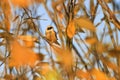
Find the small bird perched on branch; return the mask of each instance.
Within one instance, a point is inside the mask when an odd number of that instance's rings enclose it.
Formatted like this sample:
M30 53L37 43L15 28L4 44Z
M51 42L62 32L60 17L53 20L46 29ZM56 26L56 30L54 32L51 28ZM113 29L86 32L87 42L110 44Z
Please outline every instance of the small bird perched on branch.
M45 33L46 37L47 40L52 43L55 43L59 45L58 40L57 42L58 38L57 40L57 35L52 26L48 26L46 29Z

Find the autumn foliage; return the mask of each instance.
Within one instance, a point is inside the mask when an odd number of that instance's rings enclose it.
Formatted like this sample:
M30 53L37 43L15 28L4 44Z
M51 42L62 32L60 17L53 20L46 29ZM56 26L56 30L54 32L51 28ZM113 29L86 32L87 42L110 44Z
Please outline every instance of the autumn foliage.
M120 38L119 33L120 27L120 23L119 19L120 15L120 7L119 5L120 1L114 0L0 0L0 80L120 80ZM55 40L49 40L46 36L46 31L48 25L51 29L55 31L55 35L53 35ZM47 32L47 34L50 38L51 36ZM57 45L54 41L58 41Z

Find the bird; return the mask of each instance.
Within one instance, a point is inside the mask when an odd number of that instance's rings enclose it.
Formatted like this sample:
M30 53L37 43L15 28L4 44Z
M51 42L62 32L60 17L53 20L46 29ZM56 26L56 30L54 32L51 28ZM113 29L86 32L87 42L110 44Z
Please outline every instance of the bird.
M54 43L59 45L58 41L56 40L58 40L57 35L57 33L55 32L53 27L49 25L50 26L47 26L45 33L46 38L50 43Z

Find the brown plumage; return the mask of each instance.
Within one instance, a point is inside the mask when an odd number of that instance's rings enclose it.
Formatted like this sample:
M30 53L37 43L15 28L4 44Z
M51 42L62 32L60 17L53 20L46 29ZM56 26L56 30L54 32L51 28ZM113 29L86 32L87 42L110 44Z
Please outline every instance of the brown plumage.
M60 44L57 42L58 38L57 40L57 35L52 26L48 26L46 29L45 33L46 37L46 39L52 43Z

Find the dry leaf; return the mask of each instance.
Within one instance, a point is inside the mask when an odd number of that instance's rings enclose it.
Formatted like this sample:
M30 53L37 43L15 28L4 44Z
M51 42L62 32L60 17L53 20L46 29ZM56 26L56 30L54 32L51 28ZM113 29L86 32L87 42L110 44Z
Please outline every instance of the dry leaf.
M11 45L12 48L9 61L9 67L18 67L26 65L28 65L32 67L35 65L36 61L40 60L39 59L39 57L30 49L20 45L20 43L16 40L14 40Z
M34 42L32 41L24 41L25 46L29 48L33 48L34 46Z
M16 6L23 7L27 7L32 4L32 0L10 0L13 5Z
M1 4L0 2L0 6L4 14L5 20L4 18L4 22L6 30L10 31L8 30L10 30L10 19L12 15L11 8L11 7L8 0L3 0Z
M109 78L109 80L118 80L114 77L110 77L112 78Z
M18 36L19 39L27 41L36 41L37 39L37 38L30 35L22 35Z
M108 78L105 73L104 73L99 70L94 68L94 70L93 68L91 72L90 70L90 72L94 80L108 80Z
M52 69L52 68L49 63L45 62L42 62L36 66L40 66L40 69L38 69L35 71L39 74L44 76L45 78L45 80L51 80L49 79L54 80L62 80L60 76L56 70Z
M72 22L69 22L67 29L67 35L70 39L71 38L75 35L75 30L74 21L70 21Z
M86 72L82 70L77 70L76 72L76 76L78 76L80 78L88 79L90 76L89 72Z
M111 57L119 57L120 53L119 55L120 51L115 50L117 49L113 49L108 51L108 55Z
M57 57L59 62L62 64L65 69L70 69L71 66L74 65L74 60L73 62L74 59L72 54L73 53L68 50L63 48L61 48L57 46L53 45L52 47L54 52Z
M5 75L3 80L5 79L6 80L14 80L16 78L11 74L7 74Z
M91 45L96 43L97 41L98 40L94 37L86 37L85 42L86 42Z
M44 2L44 0L35 0L36 3L40 3Z
M34 47L34 43L37 39L38 38L28 35L20 35L22 36L18 36L18 38L24 41L25 46L30 48Z
M105 50L106 47L103 47L105 46L101 43L97 43L96 49L98 54L99 53L102 54Z
M76 19L75 20L75 24L79 25L80 28L84 28L90 30L94 32L96 31L96 29L92 22L88 19L86 18L81 17Z
M113 1L111 0L103 0L107 3L111 3Z

